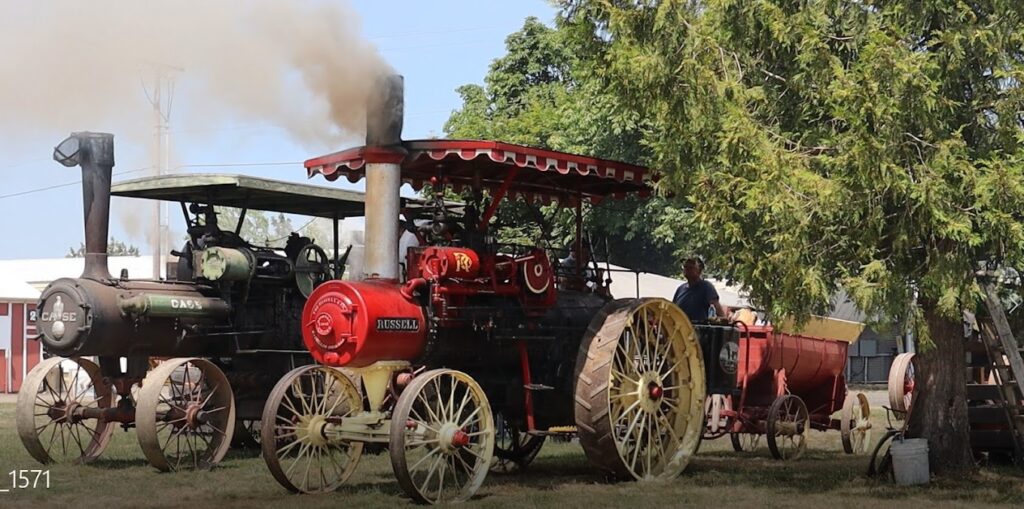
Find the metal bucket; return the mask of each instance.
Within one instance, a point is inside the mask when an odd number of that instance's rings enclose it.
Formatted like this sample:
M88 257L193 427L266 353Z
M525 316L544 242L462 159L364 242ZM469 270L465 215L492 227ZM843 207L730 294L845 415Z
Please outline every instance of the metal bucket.
M929 470L928 445L926 439L916 438L914 439L894 440L890 446L895 482L900 485L911 485L926 484L930 481Z

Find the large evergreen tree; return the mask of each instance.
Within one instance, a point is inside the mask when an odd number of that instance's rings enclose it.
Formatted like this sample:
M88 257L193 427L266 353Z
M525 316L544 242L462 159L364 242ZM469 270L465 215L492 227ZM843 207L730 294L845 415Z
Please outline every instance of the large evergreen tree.
M569 0L562 2L564 27L592 60L592 70L651 126L642 141L652 150L654 165L666 171L668 187L689 199L704 240L725 258L729 274L750 285L754 297L777 315L823 310L837 287L845 286L863 309L908 316L919 332L918 388L909 432L929 439L932 469L949 474L971 469L959 310L975 304L978 290L972 276L980 260L1019 266L1024 252L1024 160L1022 118L1024 110L1024 3L1014 0L813 0L797 2L779 0L623 1Z

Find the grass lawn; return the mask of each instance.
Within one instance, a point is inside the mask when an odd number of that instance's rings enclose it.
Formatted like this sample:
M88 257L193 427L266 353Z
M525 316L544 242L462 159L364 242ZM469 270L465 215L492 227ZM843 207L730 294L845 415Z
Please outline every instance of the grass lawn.
M624 507L641 508L690 506L863 508L878 507L976 507L981 505L1024 506L1024 473L1012 467L985 469L972 478L934 481L929 487L905 488L865 478L867 457L842 455L839 432L813 433L807 456L792 464L772 460L765 445L753 454L734 454L727 438L704 443L697 457L680 478L668 483L611 483L589 465L577 443L548 443L527 473L516 475L489 475L476 499L468 504L474 507L550 507L569 508ZM218 509L264 507L341 507L368 508L412 505L401 495L386 454L365 456L353 478L335 494L318 496L288 494L273 480L256 452L232 452L215 471L162 474L149 467L138 447L134 433L118 430L103 457L88 466L51 465L50 470L51 488L0 493L0 508L60 507L65 509L139 507L214 507ZM9 487L11 469L41 469L23 449L14 426L14 404L0 404L0 488ZM885 421L880 409L874 415L875 437L880 437Z

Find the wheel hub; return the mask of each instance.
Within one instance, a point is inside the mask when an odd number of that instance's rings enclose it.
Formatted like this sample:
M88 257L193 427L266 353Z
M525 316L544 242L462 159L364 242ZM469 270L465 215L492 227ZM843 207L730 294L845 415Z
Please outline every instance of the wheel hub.
M296 430L297 437L300 441L304 441L316 446L324 446L328 442L325 431L328 423L325 417L320 415L314 415L310 416L302 416Z
M190 428L194 428L198 427L201 423L199 421L199 413L203 407L197 404L190 404L185 411L185 420L186 426Z
M454 423L447 423L441 426L439 437L439 441L442 451L448 454L453 453L458 450L469 445L470 439L468 434Z
M662 399L664 395L664 387L660 375L652 370L642 375L637 386L637 394L642 409L649 413L654 413L660 408Z

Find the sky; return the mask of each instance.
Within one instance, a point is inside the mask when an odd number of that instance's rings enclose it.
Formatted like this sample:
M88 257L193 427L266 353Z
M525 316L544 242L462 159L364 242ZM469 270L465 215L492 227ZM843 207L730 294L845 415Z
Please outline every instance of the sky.
M403 139L415 139L443 135L443 126L450 113L462 104L455 88L468 83L481 83L492 61L504 54L504 38L521 27L525 18L531 15L550 25L556 12L545 0L503 0L499 1L437 0L430 2L371 0L354 0L349 3L358 16L362 37L374 44L387 62L405 78L405 115ZM0 137L0 259L61 257L83 241L82 200L78 169L62 167L51 159L52 148L69 133L39 125L16 137ZM242 173L253 176L306 182L302 160L362 143L358 138L338 146L296 143L279 127L246 119L219 116L214 122L195 114L177 114L189 102L190 84L187 69L178 74L170 120L173 171L200 173ZM143 176L151 158L148 144L132 140L145 140L148 133L115 133L115 181ZM111 236L138 245L144 255L150 251L141 226L131 219L151 207L139 200L115 198L112 202ZM0 13L6 9L24 17L23 21L7 16L8 23L32 23L32 18L5 0L0 0ZM152 110L140 83L134 107L145 113ZM176 206L169 213L172 231L183 232ZM361 189L361 184L330 183L318 178L309 183ZM89 77L67 77L67 93L73 94L75 80ZM81 125L74 130L102 130L98 126Z

